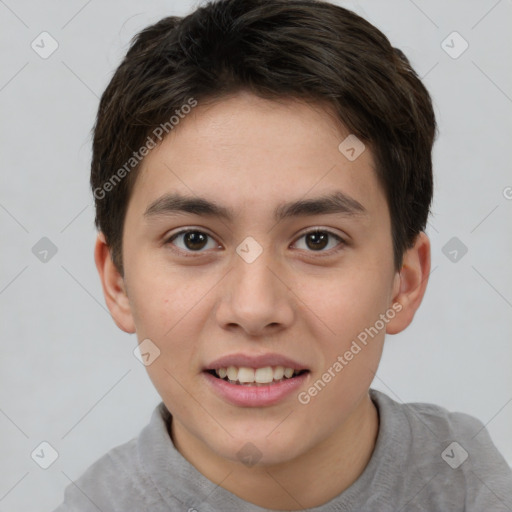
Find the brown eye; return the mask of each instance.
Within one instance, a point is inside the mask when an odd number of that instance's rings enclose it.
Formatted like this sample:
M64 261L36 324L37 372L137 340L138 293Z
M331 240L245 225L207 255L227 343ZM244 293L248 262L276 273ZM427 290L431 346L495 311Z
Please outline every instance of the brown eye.
M298 240L305 239L305 247L308 252L332 252L329 250L324 249L329 246L334 247L334 252L344 246L344 240L339 236L327 230L316 230L305 233ZM333 245L332 241L337 240L339 242Z
M209 239L211 239L210 235L198 230L183 230L173 235L168 239L167 243L171 243L176 246L181 250L187 252L201 252L207 245ZM175 239L181 240L181 246L173 243ZM213 247L217 246L214 242Z
M328 243L329 235L325 233L321 232L314 232L306 235L306 243L308 247L315 250L320 250L326 247Z

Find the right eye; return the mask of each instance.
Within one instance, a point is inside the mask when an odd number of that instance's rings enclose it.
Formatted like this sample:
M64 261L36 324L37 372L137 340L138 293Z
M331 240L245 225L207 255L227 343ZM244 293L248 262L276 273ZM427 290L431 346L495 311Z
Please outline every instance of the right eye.
M213 242L213 238L205 232L195 229L185 229L187 230L182 230L172 235L167 239L166 244L170 244L178 248L178 252L188 253L190 254L184 254L187 256L191 255L190 253L206 252L202 250L207 245L208 239L211 239L213 248L219 247L219 244ZM176 240L181 241L181 247L173 242Z

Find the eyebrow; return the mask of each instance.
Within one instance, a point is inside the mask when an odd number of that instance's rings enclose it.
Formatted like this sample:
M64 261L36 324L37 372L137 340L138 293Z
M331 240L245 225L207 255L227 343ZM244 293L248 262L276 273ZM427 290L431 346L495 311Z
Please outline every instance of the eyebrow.
M274 221L280 221L287 218L327 214L340 214L348 216L357 216L366 215L367 211L360 202L340 191L316 198L304 200L303 199L278 205L274 212ZM162 196L149 205L144 214L145 217L153 217L171 215L177 213L189 213L201 216L221 218L232 222L236 215L232 209L205 198L194 196L185 196L178 193L171 193Z

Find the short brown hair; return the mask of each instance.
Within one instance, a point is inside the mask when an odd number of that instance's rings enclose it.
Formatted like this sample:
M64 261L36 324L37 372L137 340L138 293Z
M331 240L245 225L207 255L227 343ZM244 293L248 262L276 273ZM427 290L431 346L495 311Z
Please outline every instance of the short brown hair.
M311 0L221 0L207 3L185 17L167 17L143 30L133 38L130 48L101 97L94 130L91 181L96 207L96 227L104 233L117 268L123 273L121 250L123 226L128 202L136 177L140 156L138 152L158 129L193 98L195 102L220 100L241 90L246 90L267 99L287 97L330 104L345 127L371 147L376 162L378 179L384 190L390 211L395 266L398 271L402 264L403 252L413 244L417 234L425 229L431 205L433 185L431 152L436 132L436 123L430 96L403 53L392 46L384 34L367 21L349 10L327 2Z

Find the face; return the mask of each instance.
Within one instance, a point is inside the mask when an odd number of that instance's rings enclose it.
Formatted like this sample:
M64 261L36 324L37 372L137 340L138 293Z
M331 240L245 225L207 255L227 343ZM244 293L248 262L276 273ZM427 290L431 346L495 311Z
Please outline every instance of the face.
M368 147L352 162L337 148L348 135L322 107L290 100L274 102L243 93L209 106L199 104L144 160L129 202L123 234L124 283L130 317L140 341L149 338L161 353L146 369L173 418L173 429L183 431L223 459L240 460L239 450L249 441L261 452L261 463L278 464L299 456L330 437L350 419L367 393L380 359L387 319L398 289L393 257L390 217L384 193L378 183L371 152ZM231 379L266 381L269 377L280 382L243 385L223 380L212 372L230 367ZM185 199L202 199L222 208L223 216L202 204L180 209L175 194ZM288 379L279 367L303 372ZM338 200L312 205L322 198L336 196Z

